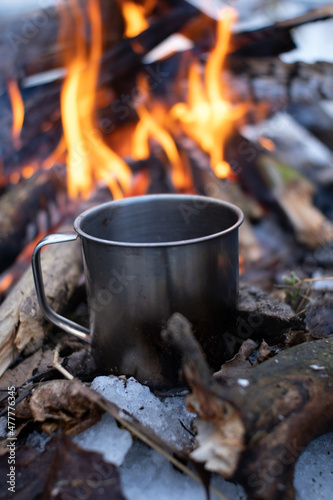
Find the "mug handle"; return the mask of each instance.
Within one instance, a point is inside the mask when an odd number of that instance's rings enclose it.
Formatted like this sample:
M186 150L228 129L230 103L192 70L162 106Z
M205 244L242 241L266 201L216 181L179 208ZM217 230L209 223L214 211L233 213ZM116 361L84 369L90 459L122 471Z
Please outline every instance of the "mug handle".
M36 246L33 252L32 259L32 267L37 296L40 307L45 317L51 322L63 330L89 343L91 340L90 333L88 329L60 315L51 308L47 302L44 286L41 266L40 255L41 249L45 246L51 244L73 241L77 239L78 235L75 233L56 233L54 234L48 235L41 240Z

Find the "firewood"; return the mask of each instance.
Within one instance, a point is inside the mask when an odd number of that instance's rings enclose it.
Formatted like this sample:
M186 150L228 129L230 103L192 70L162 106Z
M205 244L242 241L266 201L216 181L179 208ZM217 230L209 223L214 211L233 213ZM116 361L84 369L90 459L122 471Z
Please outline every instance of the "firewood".
M19 81L27 76L61 67L65 51L74 47L75 39L73 32L69 33L65 40L59 40L59 29L62 18L72 19L71 8L76 3L71 0L69 3L63 0L58 0L54 2L41 2L41 8L16 15L3 18L0 24L0 57L2 62L0 72L0 89L4 91L8 77L12 77ZM122 38L124 25L119 6L116 0L101 0L101 6L105 28L104 37L105 48L109 49ZM86 40L90 34L86 33ZM84 8L85 3L80 2ZM72 22L69 29L72 29Z
M12 188L0 198L0 272L4 271L15 259L22 249L40 233L48 231L52 225L58 224L64 209L63 205L66 199L66 174L64 168L60 167L51 170L38 172L31 178L27 180L20 185Z
M280 205L286 214L293 227L297 238L299 242L304 244L313 249L320 247L328 243L333 241L333 224L313 205L312 201L314 194L314 189L310 182L303 180L299 180L288 184L279 197L279 201Z
M333 9L331 4L308 12L295 18L288 19L278 22L273 25L249 31L245 31L234 34L232 40L233 49L232 56L240 58L253 57L262 57L275 56L288 51L292 50L296 47L293 40L291 30L308 23L326 20L332 18L333 14Z
M220 382L213 378L187 320L179 314L174 314L169 322L163 337L178 347L184 355L184 373L193 392L188 398L189 407L198 413L197 430L197 447L190 456L204 465L207 470L216 472L243 485L252 500L291 500L295 498L293 486L293 475L295 463L299 455L314 438L332 429L333 415L333 396L331 388L333 381L333 338L303 343L283 351L252 369L245 368L243 376L227 377Z
M254 58L238 60L229 59L228 65L229 69L228 80L230 96L235 103L243 100L266 101L268 111L275 112L279 109L284 109L287 104L316 103L322 99L333 99L333 88L331 84L333 69L333 64L328 62L304 63L306 62L285 63L277 58L269 57L265 58Z
M313 204L313 199L315 192L315 187L311 182L293 168L277 160L274 155L264 151L262 147L254 142L250 141L239 135L234 134L226 146L226 157L232 166L236 166L238 178L244 189L278 215L283 225L292 229L298 242L311 248L315 249L333 240L333 225Z
M263 211L259 204L252 198L242 191L237 182L231 181L228 179L220 179L216 176L211 167L208 155L203 152L191 139L184 137L178 140L178 144L181 150L185 152L192 169L193 180L198 193L209 196L232 203L240 207L243 211L245 215L245 219L240 229L239 234L240 252L243 258L248 262L254 262L258 260L262 254L257 240L252 229L249 219L258 219L263 216Z
M51 70L62 66L65 51L73 48L75 38L68 34L65 44L58 39L58 33L62 16L71 17L70 8L72 1L68 6L64 1L60 0L57 5L31 12L23 16L16 16L8 19L1 25L0 48L0 55L3 61L0 71L0 89L5 90L7 78L12 77L20 81L26 77ZM163 15L161 19L154 20L149 28L131 39L122 39L124 26L123 20L117 0L102 0L101 10L103 14L104 34L104 53L101 61L102 67L101 83L112 83L124 75L132 72L140 67L144 55L170 35L178 31L195 16L199 14L198 10L184 1ZM88 33L85 38L89 40Z
M1 374L14 362L23 350L27 354L33 352L40 347L44 338L47 328L38 305L31 268L29 268L21 279L4 301L0 307L1 324L0 329L0 370ZM76 242L70 245L57 245L51 246L43 253L42 265L47 296L50 304L56 311L60 311L66 304L74 290L82 273L80 246ZM69 224L60 229L68 232L71 228Z
M198 15L198 10L184 1L180 1L178 5L166 13L162 18L155 21L145 30L135 37L123 40L112 49L104 53L101 60L101 67L100 84L113 84L126 75L133 75L136 71L142 67L142 61L144 56L170 35L179 31L194 17ZM155 83L160 83L161 77L159 74L147 65L147 78L155 80Z
M14 170L43 159L54 150L62 132L61 126L60 107L60 90L61 86L60 82L54 82L37 86L33 89L22 89L21 91L25 109L25 117L20 137L19 149L13 142L11 131L12 119L12 110L8 101L6 93L0 99L0 108L2 112L0 119L0 140L2 147L0 154L2 159L5 174L8 175ZM46 144L46 137L48 141ZM45 146L49 144L48 148Z
M288 113L298 122L309 131L331 150L333 149L333 118L327 114L320 104L316 103L311 104L300 104L290 105L288 108Z
M0 306L0 375L17 359L21 353L30 354L40 347L50 325L45 322L38 304L31 268L29 268L11 292ZM42 269L46 295L50 305L56 312L60 312L68 302L82 275L82 259L79 241L77 241L73 243L58 245L50 245L42 254ZM78 210L78 214L95 204L110 200L110 194L103 191L98 193L88 202L83 203ZM59 228L59 232L72 231L72 219Z

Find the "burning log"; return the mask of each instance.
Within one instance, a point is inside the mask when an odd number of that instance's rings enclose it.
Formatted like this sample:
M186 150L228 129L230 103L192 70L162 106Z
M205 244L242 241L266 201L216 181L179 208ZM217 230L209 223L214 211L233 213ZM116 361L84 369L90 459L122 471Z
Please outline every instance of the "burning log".
M258 260L261 255L261 250L252 230L249 219L258 219L263 215L263 211L259 204L252 198L242 191L236 182L231 181L228 179L220 179L216 176L211 167L209 157L198 147L194 141L186 137L178 139L178 146L186 155L191 166L194 184L199 194L206 195L235 204L241 208L245 215L245 219L239 232L240 252L248 262L253 262Z
M199 10L183 1L168 12L161 18L152 23L151 26L135 37L126 40L122 40L116 47L103 55L101 63L101 69L100 84L113 84L118 80L125 75L132 74L141 67L143 57L156 46L172 34L177 32L183 28L193 17L198 15ZM153 75L148 66L148 77Z
M187 320L179 314L175 314L169 321L164 337L182 351L184 358L184 373L193 392L188 398L188 404L199 416L197 423L197 448L190 456L203 464L207 470L217 472L224 477L241 483L252 499L269 500L294 500L293 473L296 460L311 440L332 428L333 412L332 382L333 378L333 337L313 342L306 342L288 349L256 366L234 376L219 378L213 378Z
M30 354L40 347L44 338L47 328L38 304L31 268L30 267L0 306L0 316L2 320L0 326L0 374L4 372L8 366L16 360L20 353ZM43 252L42 259L43 276L47 298L51 306L55 311L59 312L64 308L75 289L82 274L82 261L80 245L77 241L67 245L51 245ZM97 203L108 200L110 196L109 190L107 196L104 191L97 194L90 202L82 204L79 209L79 213ZM72 220L60 227L59 231L72 231Z
M71 8L75 2L66 2L62 0L41 3L46 7L3 19L0 25L0 56L2 63L0 71L0 88L5 89L7 80L10 77L20 81L27 76L57 68L62 66L64 53L74 44L74 38L68 37L65 44L64 40L59 40L58 34L61 18L71 19ZM122 38L124 25L119 6L116 1L102 0L102 7L106 28L104 34L106 49L111 47Z
M13 78L19 81L27 77L62 67L65 52L72 49L75 41L70 32L65 42L57 39L61 17L71 18L71 6L74 2L67 4L63 0L59 0L57 4L29 13L24 16L14 16L1 25L0 52L3 62L0 72L0 88L6 89L6 83L9 77ZM100 84L113 83L126 74L132 73L141 66L142 58L153 48L172 34L178 31L194 17L199 14L199 10L183 1L160 18L152 22L151 26L135 37L123 39L124 24L122 15L117 1L101 0L101 10L103 14L104 36L104 54L101 61L103 69ZM58 71L58 78L64 77L64 71ZM89 34L85 37L89 40Z
M25 115L23 128L20 135L18 147L13 140L11 132L11 128L13 117L13 112L8 103L6 106L6 99L1 99L0 106L3 113L0 120L0 140L3 145L1 153L5 173L11 173L10 171L24 166L29 163L36 162L36 159L44 159L55 148L62 132L61 128L60 107L60 82L54 82L46 85L40 85L32 89L26 89L22 91L22 99L24 103ZM50 147L45 147L46 137Z
M64 169L60 168L55 168L51 170L39 172L22 184L19 189L15 188L11 189L0 198L0 272L4 271L14 260L27 243L31 242L38 234L45 233L61 219L66 197L66 174Z

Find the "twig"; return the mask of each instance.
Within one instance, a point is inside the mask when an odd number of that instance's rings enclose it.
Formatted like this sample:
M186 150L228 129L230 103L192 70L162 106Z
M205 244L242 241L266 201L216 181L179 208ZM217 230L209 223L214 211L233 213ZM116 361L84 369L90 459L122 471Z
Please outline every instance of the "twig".
M300 280L301 281L293 286L298 286L302 283L307 282L311 283L313 282L320 281L333 280L333 276L331 277L313 278L308 278Z
M300 294L300 295L302 298L297 308L296 313L297 315L301 315L299 314L304 310L302 309L304 306L306 301L310 300L310 295L312 284L310 283L308 287L305 296L304 294Z
M59 342L56 346L54 353L53 367L59 371L63 376L69 380L73 380L74 378L74 376L62 366L59 362L59 354L61 346L61 345Z
M105 411L114 417L121 425L151 448L159 453L177 468L198 482L202 485L202 482L199 476L188 467L157 444L127 421L120 416L111 408L107 399L92 389L84 386L80 380L74 378L66 369L61 366L57 360L59 355L59 349L56 348L53 366L66 378L80 385L85 390L98 395L98 401L95 402ZM213 486L209 486L210 491L223 500L231 500L227 497Z

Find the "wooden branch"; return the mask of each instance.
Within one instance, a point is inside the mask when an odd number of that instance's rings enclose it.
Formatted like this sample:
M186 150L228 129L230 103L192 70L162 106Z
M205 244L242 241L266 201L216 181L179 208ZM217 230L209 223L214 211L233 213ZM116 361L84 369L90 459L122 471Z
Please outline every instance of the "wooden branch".
M227 478L241 482L252 500L292 500L295 496L293 485L293 473L296 460L311 440L332 428L333 416L333 337L313 342L307 342L285 350L254 368L246 369L243 376L224 378L219 382L210 375L208 368L186 319L179 314L175 314L169 321L164 337L175 345L182 351L184 358L184 373L193 392L188 399L189 406L198 413L198 448L191 454L192 458L204 463L206 469L217 472Z
M2 374L10 364L14 362L21 353L30 354L40 347L50 325L46 323L39 308L31 268L29 268L1 305L0 310L1 321L0 326L0 374ZM77 242L59 245L50 245L42 254L42 267L46 294L49 304L55 311L60 312L68 302L82 274L82 260L80 244ZM81 205L78 212L79 213L96 204L110 199L110 193L98 193L94 199ZM60 227L58 232L73 231L72 220Z

